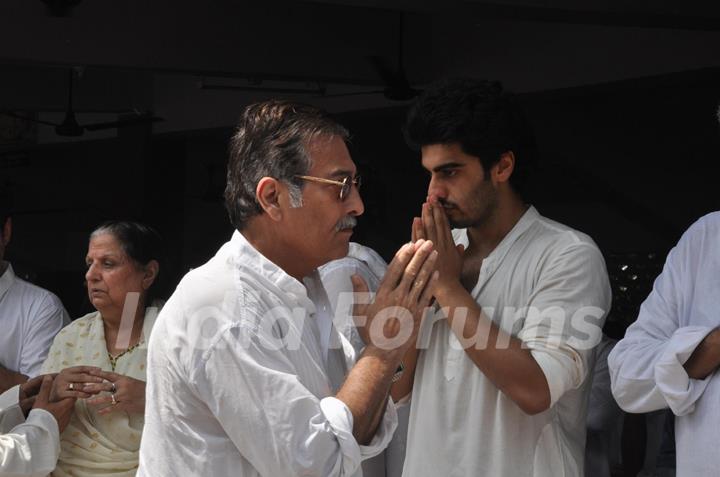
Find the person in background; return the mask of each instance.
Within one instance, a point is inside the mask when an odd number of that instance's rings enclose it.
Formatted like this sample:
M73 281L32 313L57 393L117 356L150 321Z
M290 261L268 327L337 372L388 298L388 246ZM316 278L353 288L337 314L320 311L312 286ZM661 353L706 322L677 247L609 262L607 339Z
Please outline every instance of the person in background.
M68 315L59 299L52 293L18 278L15 274L12 265L4 259L6 250L11 240L13 228L11 213L11 202L9 194L0 192L0 331L0 393L39 374L43 362L54 337L69 321Z
M347 257L329 262L318 269L329 299L335 326L352 344L359 356L366 345L352 320L353 292L352 275L359 275L366 283L370 292L375 294L387 270L387 264L373 249L354 242L350 242ZM408 419L410 407L407 403L397 402L398 426L388 446L383 453L362 462L363 477L401 477L405 454Z
M720 464L717 442L720 437L720 381L717 371L720 363L720 212L714 212L701 218L688 229L668 255L662 272L655 281L653 289L641 306L638 317L609 355L608 360L613 396L623 410L633 413L644 413L668 408L675 414L676 470L678 476L717 475Z
M45 477L55 468L60 449L59 434L68 424L73 409L75 398L70 398L54 403L48 402L53 382L53 376L43 375L29 380L8 390L0 395L0 475L4 477Z
M57 335L42 370L46 373L59 373L54 382L52 400L77 398L72 419L61 436L62 449L53 477L73 477L105 476L126 477L135 475L138 465L138 455L144 422L147 342L162 301L155 299L154 289L160 269L162 242L158 233L146 225L128 221L115 221L102 224L90 236L86 262L87 270L85 275L89 299L97 311L75 320Z

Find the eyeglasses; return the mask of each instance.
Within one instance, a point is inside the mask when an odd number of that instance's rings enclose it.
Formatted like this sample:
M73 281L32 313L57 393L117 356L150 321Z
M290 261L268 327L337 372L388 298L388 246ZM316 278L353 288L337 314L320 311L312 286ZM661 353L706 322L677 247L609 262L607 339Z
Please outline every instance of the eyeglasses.
M340 190L339 197L340 201L344 201L349 195L353 184L359 190L362 183L361 176L357 175L354 179L348 175L341 180L333 180L311 176L297 175L293 177L300 179L319 183L330 184L340 186Z

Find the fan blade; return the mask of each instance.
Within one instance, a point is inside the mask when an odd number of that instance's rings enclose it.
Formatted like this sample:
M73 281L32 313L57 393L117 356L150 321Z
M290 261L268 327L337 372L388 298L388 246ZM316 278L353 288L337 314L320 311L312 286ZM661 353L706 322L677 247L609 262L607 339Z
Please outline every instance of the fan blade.
M14 118L22 120L36 123L56 127L60 124L41 120L35 118L27 117L11 112L0 112L0 114Z
M118 128L139 124L159 122L164 120L163 118L152 116L147 114L143 114L133 118L121 119L116 121L90 124L84 126L84 128L89 131L94 131Z

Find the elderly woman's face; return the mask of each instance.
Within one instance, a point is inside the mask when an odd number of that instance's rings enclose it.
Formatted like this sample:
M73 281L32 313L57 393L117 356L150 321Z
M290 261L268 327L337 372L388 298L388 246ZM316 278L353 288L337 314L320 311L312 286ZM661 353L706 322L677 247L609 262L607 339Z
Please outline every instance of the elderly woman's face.
M125 254L121 245L112 234L106 233L91 238L86 259L87 269L86 275L88 294L90 301L96 309L105 315L115 315L119 316L122 312L126 297L129 292L140 292L143 300L147 284L146 270Z

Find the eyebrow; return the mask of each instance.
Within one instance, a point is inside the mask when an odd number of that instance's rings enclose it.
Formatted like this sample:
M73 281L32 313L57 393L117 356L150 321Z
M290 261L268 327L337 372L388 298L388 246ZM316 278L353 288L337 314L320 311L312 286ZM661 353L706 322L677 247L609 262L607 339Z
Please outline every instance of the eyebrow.
M341 169L342 170L337 170L332 172L329 177L334 178L343 178L348 176L352 178L353 178L357 175L356 171Z
M433 168L431 172L439 172L450 169L455 169L464 167L464 164L456 162L450 162L443 164Z
M101 261L102 260L110 258L117 259L120 257L117 255L112 253L108 253L109 254L100 255L102 256L98 257ZM86 256L85 259L86 263L90 258L90 256Z

